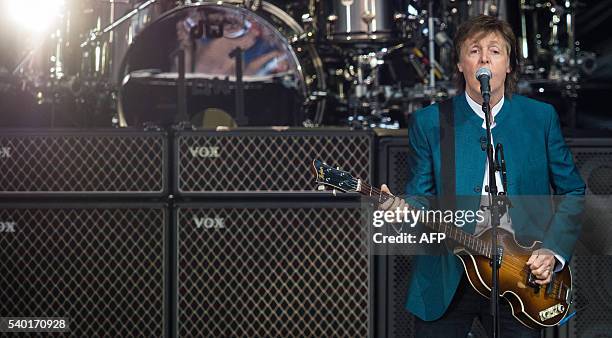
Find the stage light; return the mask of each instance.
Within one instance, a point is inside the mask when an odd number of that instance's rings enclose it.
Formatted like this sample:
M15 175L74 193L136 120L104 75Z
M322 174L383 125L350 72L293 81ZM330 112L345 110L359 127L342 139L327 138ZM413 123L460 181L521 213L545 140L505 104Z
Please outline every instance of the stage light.
M31 0L27 1L19 0L9 0L5 2L6 12L15 23L19 25L19 28L35 33L39 33L47 30L56 19L62 14L66 0Z

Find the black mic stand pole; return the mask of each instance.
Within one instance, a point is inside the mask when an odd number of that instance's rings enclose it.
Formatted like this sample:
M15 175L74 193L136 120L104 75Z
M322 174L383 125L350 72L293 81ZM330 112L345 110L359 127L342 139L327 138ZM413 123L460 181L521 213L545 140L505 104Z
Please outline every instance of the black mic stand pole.
M482 109L485 115L487 139L487 147L486 147L488 163L488 171L489 175L488 186L486 190L488 192L489 208L491 215L492 238L491 243L492 284L491 297L491 313L493 317L493 338L499 338L501 333L500 326L499 301L499 266L501 262L502 253L498 247L497 232L497 228L503 215L502 211L505 206L505 198L498 196L498 192L495 174L497 167L493 152L491 128L490 93L484 93L483 98Z

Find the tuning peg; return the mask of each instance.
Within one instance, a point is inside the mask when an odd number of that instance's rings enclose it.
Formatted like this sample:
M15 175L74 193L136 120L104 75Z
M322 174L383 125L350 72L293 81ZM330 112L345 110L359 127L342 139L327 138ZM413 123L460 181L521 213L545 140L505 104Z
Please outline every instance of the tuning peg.
M320 185L316 188L318 189L316 190L323 191L325 190L325 186L324 185Z
M338 170L341 170L339 166L335 168Z

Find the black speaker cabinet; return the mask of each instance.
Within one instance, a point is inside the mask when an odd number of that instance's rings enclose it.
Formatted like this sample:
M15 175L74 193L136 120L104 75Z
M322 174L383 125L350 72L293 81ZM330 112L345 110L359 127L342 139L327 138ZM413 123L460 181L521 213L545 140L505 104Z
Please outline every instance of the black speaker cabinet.
M322 194L317 192L312 171L312 160L319 159L333 166L339 166L357 177L369 181L373 178L372 174L374 138L372 133L364 131L354 131L339 129L294 129L285 130L265 129L241 129L233 131L206 131L184 132L177 134L174 142L175 170L175 193L185 196L218 196L224 194L245 194L250 195L299 193Z
M612 281L609 277L612 270L612 139L605 139L568 139L568 143L573 153L576 164L584 181L587 185L587 192L581 239L578 244L571 263L573 269L574 279L575 300L574 309L577 313L570 323L569 336L579 338L612 338Z
M380 270L382 275L378 287L385 291L386 297L378 300L381 304L380 310L385 314L380 316L384 324L383 331L379 331L379 336L390 337L414 337L414 316L405 309L405 303L407 295L411 269L411 256L402 256L391 255L380 258ZM401 136L390 136L378 138L378 184L386 183L394 194L404 195L408 170L408 142L407 131L402 131Z
M117 337L136 336L161 337L166 335L168 325L166 287L167 251L165 238L168 221L167 209L157 205L145 204L139 205L119 204L8 205L0 203L0 317L69 317L69 336L80 337L107 336Z
M158 197L167 193L167 177L168 147L165 133L128 130L97 130L91 131L73 130L3 130L0 135L0 197L13 197L26 196L31 197L88 196L92 197L129 196Z
M180 204L174 214L177 233L178 300L176 329L179 336L246 337L327 337L338 336L361 337L371 336L373 329L371 306L373 289L370 277L371 263L364 238L365 228L360 223L361 212L358 202L339 202L321 203L284 201Z
M576 165L587 187L585 205L581 243L587 246L593 255L612 255L612 232L610 228L612 221L612 139L568 139L567 141L573 154Z
M408 142L407 131L403 131L404 136L382 137L378 139L378 173L379 185L384 183L387 184L392 192L397 195L401 195L405 194L405 188L408 176Z

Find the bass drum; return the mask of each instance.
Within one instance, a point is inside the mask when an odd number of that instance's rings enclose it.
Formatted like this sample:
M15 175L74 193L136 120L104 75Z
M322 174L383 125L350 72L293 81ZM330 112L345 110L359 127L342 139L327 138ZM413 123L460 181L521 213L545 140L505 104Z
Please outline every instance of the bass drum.
M237 120L241 126L299 126L312 123L317 124L323 119L324 101L316 98L325 96L325 82L322 64L313 44L307 41L302 27L284 11L267 2L263 2L258 10L252 11L242 7L242 1L201 2L176 8L166 13L144 28L134 40L123 61L120 73L123 78L119 92L119 102L118 113L120 126L137 126L147 122L164 127L178 122L177 84L179 80L177 55L184 52L185 60L186 105L188 117L195 126L210 127L217 125L235 126ZM238 118L235 113L236 101L236 56L233 52L238 48L242 49L243 79L245 116Z

